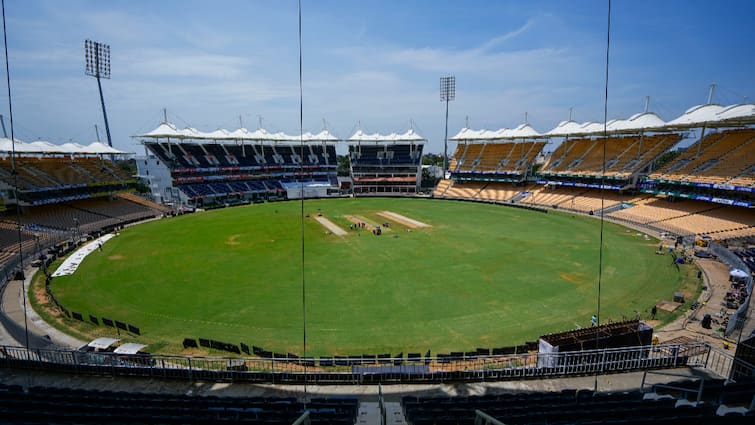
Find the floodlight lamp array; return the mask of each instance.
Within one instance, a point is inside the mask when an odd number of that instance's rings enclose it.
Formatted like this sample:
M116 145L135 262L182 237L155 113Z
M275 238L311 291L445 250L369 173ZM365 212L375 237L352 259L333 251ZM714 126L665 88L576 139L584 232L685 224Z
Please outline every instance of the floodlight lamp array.
M453 101L455 98L455 76L446 76L440 78L440 101Z
M106 44L97 42L90 40L85 40L85 49L86 75L101 78L109 79L111 67L110 64L110 46Z

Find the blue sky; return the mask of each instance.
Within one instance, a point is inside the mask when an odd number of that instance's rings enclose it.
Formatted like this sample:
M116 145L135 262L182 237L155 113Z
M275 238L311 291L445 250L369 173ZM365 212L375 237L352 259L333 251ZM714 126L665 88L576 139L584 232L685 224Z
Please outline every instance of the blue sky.
M570 106L576 121L603 121L603 107L607 1L321 1L303 0L304 129L318 132L325 125L339 137L350 137L359 122L367 132L405 131L413 120L416 129L430 141L427 151L442 152L444 109L438 94L439 77L451 73L457 77L457 99L450 104L449 133L454 134L465 125L468 116L471 128L511 128L523 122L525 113L536 130L546 132L568 117ZM7 0L6 9L15 131L19 140L73 141L86 144L96 140L94 125L104 128L95 81L84 75L83 42L87 38L111 44L112 79L102 81L115 148L143 154L143 150L129 136L150 130L162 121L162 107L168 108L168 118L180 127L191 126L206 131L238 128L240 115L245 127L256 128L261 116L264 128L298 134L299 111L297 1L63 1ZM645 96L651 96L651 109L669 121L690 107L706 101L709 83L718 83L714 102L728 104L755 101L755 25L755 2L743 0L711 1L613 0L609 86L608 118L625 118L643 109ZM7 93L4 86L0 111L8 119Z

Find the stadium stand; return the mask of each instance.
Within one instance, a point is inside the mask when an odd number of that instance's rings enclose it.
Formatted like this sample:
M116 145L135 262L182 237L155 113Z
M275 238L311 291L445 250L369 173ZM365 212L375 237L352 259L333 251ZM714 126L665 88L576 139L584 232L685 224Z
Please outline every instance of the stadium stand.
M546 188L542 187L532 189L532 196L521 199L521 202L534 204L552 208L556 207L584 213L596 213L600 211L601 207L606 210L611 210L623 204L630 204L649 197L650 195L641 194L641 195L624 194L616 191L606 191L601 195L600 190L558 186L554 186Z
M26 252L30 252L35 249L37 245L44 245L47 240L47 232L32 232L23 228L19 233L17 224L7 221L0 221L0 265L2 265L14 256L18 255L19 247L19 243L21 249Z
M370 143L349 143L348 152L350 160L354 194L413 194L418 190L421 180L421 162L423 147L423 143L381 141Z
M581 160L587 152L597 145L597 140L589 139L576 139L570 140L567 139L551 154L550 159L543 165L543 173L557 174L566 172L578 165Z
M499 167L502 160L509 157L515 145L512 143L488 143L483 145L483 147L476 169L478 171L496 171Z
M413 425L438 424L474 424L479 411L505 424L626 424L688 424L695 423L718 424L740 424L751 423L754 413L752 404L755 393L755 384L751 381L726 384L720 380L711 380L702 385L694 381L686 381L656 386L649 392L634 391L605 393L588 390L564 390L560 392L511 393L478 396L426 398L407 396L402 398L402 407L408 422Z
M337 188L335 145L318 142L309 142L303 146L291 144L264 144L260 142L250 142L237 144L209 142L190 142L172 143L158 139L144 142L144 146L168 168L172 185L180 190L191 204L204 206L208 205L287 197L286 187L295 183Z
M478 198L482 200L505 202L511 199L521 192L528 190L524 187L518 186L512 183L506 183L494 182L486 185L478 194Z
M438 197L442 197L450 186L451 186L452 182L452 180L446 179L441 179L438 183L433 192L433 196Z
M258 397L252 398L205 396L198 397L186 395L129 392L118 392L46 387L30 387L25 390L19 386L0 385L0 412L3 422L28 424L35 423L60 424L77 423L144 424L148 423L195 424L221 423L287 425L294 423L305 411L309 411L309 419L311 424L351 425L356 422L359 401L355 398L314 398L305 405L293 398Z
M117 195L32 206L21 207L21 232L18 227L18 217L10 210L0 221L0 269L6 269L16 263L19 257L19 234L20 236L20 248L25 257L34 259L45 254L48 249L63 243L70 248L87 238L87 234L92 234L110 230L134 222L162 216L171 212L168 208L153 203L132 193L122 193Z
M467 149L468 144L458 144L453 155L452 156L449 162L448 169L451 171L456 171L458 168L460 160L463 158L466 147Z
M474 171L474 170L478 163L478 159L483 149L484 145L479 143L465 145L462 156L457 159L456 163L457 167L453 170L458 172L467 171Z
M544 206L553 208L558 207L563 204L567 204L573 199L581 194L586 193L586 189L582 188L556 186L552 187L541 187L533 191L531 195L523 200L524 203Z
M18 195L21 202L26 205L40 205L115 193L133 189L135 180L109 161L104 159L85 157L64 158L56 157L45 158L27 157L20 157L16 160L17 180L12 174L12 164L9 158L0 159L0 186L9 189L16 186L17 181Z
M535 158L542 150L547 143L543 141L534 141L532 142L522 142L516 143L516 145L512 151L512 155L508 158L504 158L505 165L502 160L500 171L506 171L514 173L525 173L527 169L531 166ZM519 149L520 155L515 155Z
M445 191L445 197L452 198L467 198L471 199L476 197L485 186L485 182L469 181L456 181Z
M536 156L541 152L546 143L542 141L523 141L517 142L509 141L497 142L492 142L479 143L459 144L451 161L449 169L452 173L467 178L468 175L483 175L494 180L496 175L508 177L518 181L526 175Z
M594 175L600 174L603 170L603 149L605 145L605 170L607 175L626 178L642 170L657 157L680 141L681 134L670 133L670 134L615 137L591 139L580 139L566 140L556 149L543 167L542 175L561 174Z
M751 227L755 222L751 212L739 207L718 206L713 209L706 210L701 212L670 219L657 223L662 229L665 225L669 225L674 229L683 229L692 234L701 235L707 235L713 237L717 234L723 232L743 230Z
M650 224L709 210L717 207L716 205L700 201L686 200L676 200L671 203L669 198L648 198L638 201L631 207L610 213L608 215L642 224Z
M739 182L746 186L752 184L752 179L747 177L752 175L754 170L752 162L755 151L755 130L751 129L729 130L710 134L687 148L683 153L660 169L649 175L649 179L668 181L684 181L704 183L727 183L738 178L744 178Z
M755 154L755 129L730 129L710 134L687 149L679 156L645 178L657 159L680 141L683 135L679 132L627 135L592 138L588 137L565 139L545 161L537 174L537 185L530 177L530 186L507 184L516 180L505 178L522 170L510 161L514 158L534 159L546 142L531 142L532 149L526 150L526 143L505 141L497 142L459 143L450 162L451 180L441 182L433 193L435 197L466 199L487 202L494 201L563 209L596 215L602 209L611 218L685 236L707 236L719 240L746 237L752 234L755 222L749 209L755 202L750 188L755 180L755 166L751 163ZM605 166L602 160L605 147ZM728 185L719 190L717 185Z
M26 209L22 215L24 222L30 223L61 231L78 231L86 233L131 222L153 217L161 213L140 204L116 197L112 199L104 198L88 199L55 204Z

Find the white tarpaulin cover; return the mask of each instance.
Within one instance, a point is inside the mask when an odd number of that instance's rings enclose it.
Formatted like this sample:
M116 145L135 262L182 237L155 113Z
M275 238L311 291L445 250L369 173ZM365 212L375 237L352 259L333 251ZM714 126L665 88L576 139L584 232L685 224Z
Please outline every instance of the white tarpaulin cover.
M133 343L126 343L116 348L113 352L117 354L136 354L148 345L143 344Z
M103 244L116 235L110 233L102 236L92 241L80 248L71 255L69 255L52 275L52 277L71 275L76 271L79 265L84 258L99 248Z
M744 278L748 277L748 273L740 269L735 269L737 268L730 270L730 276L738 278Z
M119 339L107 337L100 337L88 343L87 346L93 348L100 350L107 349L119 341Z

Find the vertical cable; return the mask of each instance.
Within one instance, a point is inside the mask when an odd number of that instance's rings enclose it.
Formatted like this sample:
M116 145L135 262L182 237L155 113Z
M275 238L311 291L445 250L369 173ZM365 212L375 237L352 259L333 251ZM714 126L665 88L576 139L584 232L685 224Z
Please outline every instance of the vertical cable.
M20 207L20 203L18 195L18 173L16 169L16 156L12 104L8 54L5 9L5 1L2 0L3 39L4 43L4 49L8 98L11 139L12 152L11 153L11 166L13 178L13 186L14 196L16 203L17 232L20 267L23 277L26 278L23 272L24 264L22 248L22 228ZM29 349L29 337L27 313L26 309L27 305L25 284L25 279L22 278L21 287L23 295L24 324L25 336L25 347Z
M604 115L602 165L600 182L601 182L600 238L599 253L598 288L597 289L597 311L596 315L597 319L596 328L596 350L598 346L600 334L597 328L600 324L601 294L603 263L604 231L604 212L605 188L606 154L606 147L608 134L607 129L608 97L609 71L610 35L611 17L611 0L608 0L607 33L605 72ZM595 374L595 390L597 391L598 384L597 373Z
M304 193L304 172L303 165L304 151L303 128L303 79L302 56L302 25L301 0L298 0L298 33L299 55L299 99L300 103L299 108L300 152L300 165L299 169L300 175L300 208L301 242L301 290L303 337L303 343L304 373L304 405L306 410L307 398L307 365L306 367L307 347L306 316L306 292L305 269L305 244L304 240L305 232Z

